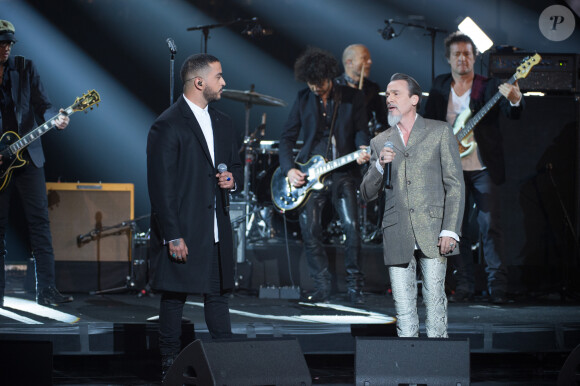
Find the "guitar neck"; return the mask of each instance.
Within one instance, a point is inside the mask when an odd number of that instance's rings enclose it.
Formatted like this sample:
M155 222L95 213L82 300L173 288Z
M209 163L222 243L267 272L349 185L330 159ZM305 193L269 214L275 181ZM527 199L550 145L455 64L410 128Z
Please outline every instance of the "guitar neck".
M336 169L352 162L357 159L361 152L366 150L359 150L352 153L346 155L324 164L323 166L315 167L313 171L318 176L328 173Z
M11 155L15 154L26 147L39 138L44 134L56 126L56 122L59 116L64 115L70 116L74 112L73 105L65 109L64 113L60 113L56 115L41 125L25 135L21 138L9 146L9 148Z
M498 91L479 111L476 115L474 115L456 135L457 140L460 141L468 135L473 129L481 120L491 109L499 100L503 95ZM514 74L507 82L507 83L511 84L515 83L518 74Z

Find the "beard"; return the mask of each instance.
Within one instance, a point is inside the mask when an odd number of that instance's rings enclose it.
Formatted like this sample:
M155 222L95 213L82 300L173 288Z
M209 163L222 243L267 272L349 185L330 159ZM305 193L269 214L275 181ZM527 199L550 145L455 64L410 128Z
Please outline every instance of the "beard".
M393 113L389 111L388 116L388 122L390 126L394 126L398 124L401 120L402 116L401 115L397 115L391 114Z
M203 91L203 95L205 99L208 103L217 100L219 100L221 96L220 94L220 90L216 91L212 90L209 88L205 88Z

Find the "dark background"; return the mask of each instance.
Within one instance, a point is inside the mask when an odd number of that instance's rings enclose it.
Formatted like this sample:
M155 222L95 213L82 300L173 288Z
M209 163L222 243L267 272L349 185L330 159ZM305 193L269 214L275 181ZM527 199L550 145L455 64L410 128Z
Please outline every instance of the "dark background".
M34 59L54 105L70 106L76 97L90 89L97 89L102 99L100 106L87 114L76 113L65 132L48 132L43 139L47 160L47 181L129 183L135 184L135 217L146 215L150 210L146 184L145 146L148 130L155 117L169 105L170 54L165 40L172 36L178 48L175 64L175 98L181 93L179 70L186 56L202 51L203 35L201 31L186 31L190 27L258 17L261 27L273 30L272 35L259 38L242 37L246 22L209 30L208 52L221 59L228 89L247 90L254 85L257 92L283 99L288 107L268 107L256 105L250 110L250 131L257 126L263 112L268 114L266 139L278 139L295 94L303 85L293 79L294 59L309 45L319 46L332 52L340 60L344 47L353 43L363 43L371 50L373 62L370 78L384 88L393 72L405 72L415 77L426 92L431 86L431 38L423 28L394 26L399 37L386 41L378 33L389 19L453 31L464 17L470 16L494 42L494 47L511 46L523 51L545 53L579 53L580 35L577 27L569 38L560 42L548 40L539 31L538 18L545 8L553 4L566 5L565 1L521 0L419 0L413 1L391 0L212 0L206 1L184 0L0 0L0 17L14 23L18 42L13 49L13 55L22 55ZM568 90L549 100L535 98L525 112L524 123L505 122L508 153L508 178L504 191L507 250L510 265L523 265L532 258L534 264L542 264L552 255L550 241L557 239L570 251L571 239L560 204L559 193L575 225L578 115L578 104L573 93ZM241 139L244 133L245 112L243 103L224 99L214 104L232 117ZM435 41L435 75L449 71L443 48L444 33L437 33ZM558 190L554 189L545 168L546 163L557 165ZM476 72L488 75L488 52L476 61ZM18 251L18 243L11 242L9 260L24 258L26 254ZM148 228L147 220L138 223L144 231ZM538 248L538 240L548 240ZM576 27L580 21L575 14Z

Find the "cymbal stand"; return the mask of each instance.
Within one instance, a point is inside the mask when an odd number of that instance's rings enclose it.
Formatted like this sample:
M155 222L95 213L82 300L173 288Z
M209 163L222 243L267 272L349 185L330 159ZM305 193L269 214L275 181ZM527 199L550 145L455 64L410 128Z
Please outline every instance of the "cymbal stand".
M250 210L249 206L250 200L250 194L249 190L250 180L250 166L253 161L253 158L249 151L249 143L250 139L249 132L249 125L250 111L252 107L252 102L245 102L245 117L244 152L244 182L243 186L244 208L243 215L245 220L241 222L241 239L242 247L237 257L237 263L244 263L246 260L247 234L248 226L248 214ZM253 84L251 86L251 92L254 88Z

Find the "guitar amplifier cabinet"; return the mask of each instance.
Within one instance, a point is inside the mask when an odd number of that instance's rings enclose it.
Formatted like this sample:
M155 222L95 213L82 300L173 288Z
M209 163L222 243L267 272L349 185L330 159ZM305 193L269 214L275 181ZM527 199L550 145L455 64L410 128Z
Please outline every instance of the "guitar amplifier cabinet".
M532 68L527 77L518 80L518 84L523 92L530 91L537 91L558 94L569 94L579 91L579 54L556 54L540 53L542 60ZM534 53L491 53L489 57L489 76L501 79L507 80L515 73L517 68L525 57L534 55Z
M50 226L56 263L56 275L57 287L64 292L81 292L101 290L125 285L130 266L132 250L132 230L129 223L134 217L134 184L104 183L47 183L47 189Z

